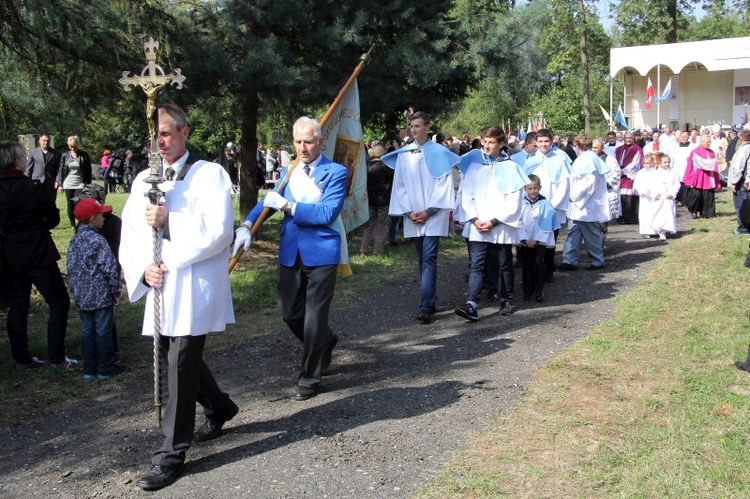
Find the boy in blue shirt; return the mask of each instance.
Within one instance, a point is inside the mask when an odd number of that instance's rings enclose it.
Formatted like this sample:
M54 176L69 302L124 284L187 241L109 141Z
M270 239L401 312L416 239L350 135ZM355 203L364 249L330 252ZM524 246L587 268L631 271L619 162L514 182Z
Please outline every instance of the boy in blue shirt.
M112 336L113 318L113 307L118 304L122 286L119 269L113 253L104 237L98 233L104 223L104 213L112 212L112 207L103 205L93 198L82 199L75 207L73 214L80 222L79 227L68 248L67 261L68 281L80 313L82 325L82 345L84 360L84 379L92 379L97 377L102 380L120 376L128 371L127 367L115 364L115 353Z

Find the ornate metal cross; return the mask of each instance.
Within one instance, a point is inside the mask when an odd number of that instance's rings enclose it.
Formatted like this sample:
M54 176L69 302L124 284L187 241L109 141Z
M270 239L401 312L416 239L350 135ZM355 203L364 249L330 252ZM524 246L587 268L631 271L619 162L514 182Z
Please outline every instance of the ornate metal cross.
M161 162L158 151L157 132L156 127L157 95L160 90L170 83L181 89L185 78L181 73L181 69L175 69L173 74L166 75L164 71L156 62L156 55L159 45L151 36L148 42L144 43L144 48L148 63L141 72L140 76L130 76L130 72L124 71L119 82L127 92L134 86L140 86L147 95L146 112L150 141L149 158L150 174L144 181L152 185L147 195L151 204L157 205L162 203L163 192L159 189L158 185L164 182L161 169ZM157 426L161 426L161 349L160 345L161 329L161 288L153 288L153 298L154 332L153 336L154 390L154 400L156 411ZM161 236L158 229L154 227L152 231L153 245L153 263L158 266L161 262Z
M144 91L147 97L146 114L149 130L150 145L149 154L149 164L151 171L151 176L160 176L158 150L156 130L156 105L157 95L160 90L170 83L180 89L185 78L181 73L181 69L175 69L174 73L167 75L161 66L156 63L157 51L160 44L151 37L144 44L144 50L148 63L142 70L140 76L130 76L130 71L123 71L122 77L119 81L126 91L130 91L131 87L140 86Z

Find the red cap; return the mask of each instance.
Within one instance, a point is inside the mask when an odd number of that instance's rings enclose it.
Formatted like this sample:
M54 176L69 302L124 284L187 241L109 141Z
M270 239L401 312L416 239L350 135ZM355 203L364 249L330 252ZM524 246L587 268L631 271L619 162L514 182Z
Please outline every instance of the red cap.
M84 221L89 219L99 213L107 213L112 211L112 206L103 205L93 198L87 198L78 202L73 211L74 216L80 221Z

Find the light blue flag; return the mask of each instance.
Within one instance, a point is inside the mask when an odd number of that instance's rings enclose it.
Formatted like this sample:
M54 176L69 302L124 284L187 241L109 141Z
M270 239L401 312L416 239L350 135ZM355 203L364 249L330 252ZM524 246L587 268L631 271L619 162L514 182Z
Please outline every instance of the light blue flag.
M672 82L672 78L670 78L665 88L663 93L657 99L656 97L656 101L661 101L666 100L670 97L671 91Z
M622 103L620 103L618 107L618 109L615 116L615 121L617 122L627 129L628 128L628 124L623 112L622 107Z

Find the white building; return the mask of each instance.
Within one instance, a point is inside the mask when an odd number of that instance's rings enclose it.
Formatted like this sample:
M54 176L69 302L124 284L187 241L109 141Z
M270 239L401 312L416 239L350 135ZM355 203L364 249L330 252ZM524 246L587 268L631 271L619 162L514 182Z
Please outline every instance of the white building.
M610 75L614 84L615 78L624 85L624 114L628 119L630 128L654 127L660 124L668 124L674 129L683 129L716 123L727 124L739 124L744 122L746 109L750 112L750 37L733 38L646 46L612 48L610 55ZM665 100L654 103L651 109L645 109L647 83L650 76L657 97L661 96L671 77L671 92ZM615 110L618 103L612 103Z

